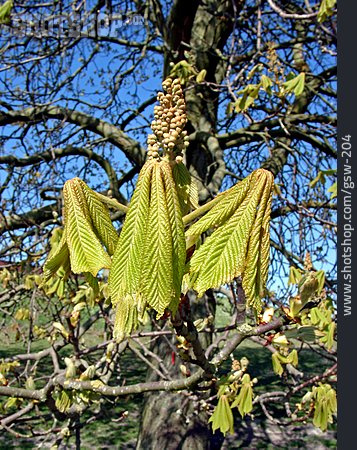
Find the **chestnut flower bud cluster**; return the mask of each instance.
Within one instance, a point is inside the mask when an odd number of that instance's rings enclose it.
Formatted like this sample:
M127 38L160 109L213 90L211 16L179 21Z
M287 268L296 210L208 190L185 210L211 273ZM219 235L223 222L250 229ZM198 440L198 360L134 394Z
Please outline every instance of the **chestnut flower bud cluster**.
M172 80L171 78L167 78L162 84L163 88L166 93L159 92L157 98L160 104L154 107L154 120L151 126L154 133L149 135L147 140L148 148L148 155L149 159L158 157L166 154L170 155L170 159L174 159L178 162L182 161L184 149L189 145L187 132L184 128L187 121L184 96L179 79Z

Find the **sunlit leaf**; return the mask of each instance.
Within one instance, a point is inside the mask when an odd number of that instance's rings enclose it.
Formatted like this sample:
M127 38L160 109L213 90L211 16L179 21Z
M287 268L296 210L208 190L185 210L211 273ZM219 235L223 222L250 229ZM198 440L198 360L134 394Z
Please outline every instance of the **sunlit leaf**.
M73 179L66 182L63 191L65 207L64 211L65 217L66 238L70 255L71 268L74 273L90 272L94 277L103 268L110 268L111 262L110 258L103 248L98 238L94 232L89 211L82 188L81 183L79 179Z
M317 20L321 23L325 21L329 17L333 15L335 11L336 0L322 0L320 6L318 13Z
M148 218L148 231L146 235L145 246L145 256L143 264L143 277L142 290L144 299L160 316L169 305L175 296L174 284L173 261L172 257L174 253L171 225L175 228L177 224L177 218L174 204L172 199L169 212L169 207L165 193L165 186L162 174L160 163L155 163L153 173L151 188L149 217ZM177 199L177 206L180 212L180 208ZM180 282L181 287L182 276Z
M333 183L333 184L327 191L331 193L330 199L332 200L333 199L337 197L337 181Z
M212 429L214 433L218 429L225 435L227 432L234 433L233 426L234 422L232 411L228 399L226 395L221 395L219 398L218 403L212 415L209 420L209 423L212 423Z
M301 73L295 77L283 83L284 88L287 93L293 93L297 96L301 95L304 90L305 84L305 73L303 72Z
M65 266L69 264L69 251L66 239L66 235L65 232L62 232L62 236L60 241L58 245L51 251L44 265L43 283L45 283L57 272L59 268Z
M153 165L150 160L143 167L140 172L137 184L132 197L119 238L113 258L111 271L109 277L109 288L112 301L115 305L128 294L138 293L140 281L142 274L143 257L148 223L151 183Z
M196 79L197 83L202 83L205 79L207 73L206 69L201 70L196 76Z
M115 229L112 224L107 206L103 204L98 195L83 182L82 183L83 189L88 205L90 216L94 226L95 230L98 235L100 240L105 246L109 254L109 255L113 255L118 239L118 235Z
M249 374L244 374L241 381L241 385L239 393L237 397L233 403L232 403L231 407L237 407L242 417L251 412L253 408L253 392L251 380Z
M11 20L11 13L13 6L13 2L12 0L8 0L0 6L0 24L9 24Z
M190 210L198 207L198 191L196 181L192 177L190 173L186 167L183 163L176 163L173 167L172 172L173 176L176 186L179 202L181 207L182 215L187 214Z
M328 425L333 422L333 414L335 414L337 410L337 405L336 392L330 385L326 384L321 384L317 387L314 387L312 391L314 402L315 400L315 407L314 411L313 424L317 427L324 431L327 429Z
M243 287L246 294L248 305L253 306L259 312L261 307L260 300L264 292L264 286L266 281L269 262L269 250L270 246L269 231L270 209L273 184L273 178L270 172L259 170L242 182L212 207L210 211L186 232L186 236L196 235L215 225L218 227L195 252L191 259L189 268L191 286L201 295L209 288L218 287L222 284L232 281L235 277L242 276L243 280Z

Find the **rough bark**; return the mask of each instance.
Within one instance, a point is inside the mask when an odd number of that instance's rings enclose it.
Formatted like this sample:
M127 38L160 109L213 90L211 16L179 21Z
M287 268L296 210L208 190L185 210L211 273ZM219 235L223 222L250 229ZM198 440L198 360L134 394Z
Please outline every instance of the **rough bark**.
M179 392L171 392L151 393L146 394L144 408L142 414L140 431L137 442L137 450L142 449L148 450L159 449L175 450L179 449L186 450L208 450L219 449L223 441L223 436L220 432L213 433L208 422L209 416L203 401L210 393L181 391ZM164 360L164 364L169 368L170 375L176 378L180 372L179 366L184 363L179 359L172 360L172 353L176 343L176 338L170 339L163 337L154 344L152 350ZM190 293L191 315L199 317L215 314L215 300L211 291L201 299L197 300L194 295ZM211 334L201 333L199 338L204 349L211 343ZM147 376L147 381L158 381L158 376L155 372L150 370ZM191 364L185 363L190 375L198 368Z

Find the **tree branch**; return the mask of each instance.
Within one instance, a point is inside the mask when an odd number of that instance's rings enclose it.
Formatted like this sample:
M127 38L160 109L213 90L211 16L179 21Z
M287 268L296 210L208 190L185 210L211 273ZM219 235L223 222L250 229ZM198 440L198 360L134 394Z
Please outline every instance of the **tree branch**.
M119 191L119 186L117 174L107 159L94 152L94 151L88 148L82 148L69 145L64 148L56 148L50 151L41 152L22 158L18 158L12 155L0 156L0 164L6 164L12 167L23 167L38 164L44 162L50 162L54 160L69 156L82 156L94 161L105 171L108 176L110 188L113 192L113 196L122 202L125 200Z
M38 390L34 390L4 386L0 386L0 395L38 400L42 402L46 401L47 396L55 386L61 386L66 389L77 390L87 390L100 393L107 396L114 397L125 396L133 394L140 394L145 392L162 391L172 391L188 389L207 378L208 374L204 369L200 368L194 374L186 378L166 381L145 382L127 386L109 386L101 384L96 381L79 381L66 379L65 375L61 374L51 379L43 389ZM229 357L229 356L242 341L248 337L253 336L258 336L272 330L279 329L284 323L285 319L281 317L274 320L268 323L254 327L244 324L237 328L237 333L228 341L226 345L210 362L217 367ZM214 376L212 373L209 378Z
M50 119L59 119L79 126L101 136L120 149L132 164L142 166L146 155L145 151L136 140L132 139L119 129L113 125L105 121L75 110L65 108L57 106L40 106L42 107L27 108L22 110L0 111L0 126L14 124L18 122L26 123L41 122Z

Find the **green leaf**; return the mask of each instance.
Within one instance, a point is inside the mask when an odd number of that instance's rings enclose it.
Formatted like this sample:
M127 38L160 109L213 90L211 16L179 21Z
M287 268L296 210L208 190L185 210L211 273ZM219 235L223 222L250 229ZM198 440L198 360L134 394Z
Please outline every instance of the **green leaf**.
M287 363L291 364L295 367L297 367L298 363L298 354L296 349L293 349L289 354L286 360L287 362Z
M336 169L329 169L327 170L323 170L318 172L317 176L309 183L309 185L312 189L318 182L320 182L325 185L326 181L326 176L330 176L335 174L336 173ZM327 190L329 191L327 192L335 192L336 190L336 196L337 194L337 182ZM330 197L333 198L335 197Z
M301 279L298 285L299 292L301 300L303 306L318 292L319 286L319 282L318 280L315 272L307 272Z
M62 390L56 399L55 404L56 408L61 412L65 412L72 406L73 400L73 395L71 391Z
M297 96L301 95L304 90L305 84L305 73L303 72L301 73L295 77L283 83L284 88L287 93L293 93Z
M337 324L333 321L327 325L327 330L326 330L324 335L320 340L330 352L334 344L334 337L336 325Z
M31 377L28 377L25 384L25 388L29 390L35 390L36 388L36 387L33 377L29 376Z
M94 365L91 365L87 367L84 372L82 372L79 378L80 381L86 381L90 380L95 377L96 373L96 369Z
M202 83L205 79L207 73L206 69L204 69L200 71L196 76L196 82L198 83Z
M177 193L179 201L181 207L182 215L186 214L192 209L196 209L198 206L198 191L196 181L192 177L190 173L186 167L183 163L176 163L173 167L172 172L174 181L175 181Z
M297 78L298 78L298 81L294 89L294 92L295 96L299 96L303 93L305 85L305 73L300 73Z
M49 296L56 293L60 299L61 298L62 298L64 294L64 281L60 278L56 278L58 279L53 280L53 283L49 285L49 288L46 288L45 292Z
M271 88L273 84L273 82L270 78L265 75L262 75L261 78L261 84L263 89L269 94L271 94Z
M262 306L256 301L262 294L267 274L269 259L269 226L271 195L273 186L273 178L270 172L263 170L257 170L241 184L241 190L233 191L219 203L208 213L188 230L187 235L196 234L215 224L221 224L194 253L189 266L191 286L201 295L209 288L218 287L222 284L230 282L236 277L243 275L243 287L246 292L248 304L258 309ZM238 194L234 202L233 192ZM236 209L237 204L241 205Z
M201 297L208 288L214 288L231 281L242 274L243 270L249 237L255 215L258 202L258 195L250 193L246 198L236 212L220 227L215 230L195 252L190 262L190 272L192 279L194 288Z
M0 6L0 24L9 24L11 21L11 13L13 6L13 1L11 0L7 0L5 3Z
M318 182L322 182L320 183L325 184L326 180L325 175L323 171L319 171L317 175L309 184L309 185L312 189Z
M268 171L262 179L263 186L259 206L250 236L245 264L245 268L242 279L242 286L245 293L247 304L255 309L259 313L261 310L261 299L264 295L265 284L267 280L270 257L270 235L269 231L270 217L274 180L271 173Z
M189 62L185 60L182 60L173 66L169 75L170 77L175 78L179 78L182 85L188 82L188 80L197 75L198 75L196 70Z
M298 284L302 277L302 271L299 269L293 266L290 267L288 283L289 285L294 284Z
M169 215L170 226L172 242L172 257L173 283L175 294L174 300L170 305L170 309L175 312L177 308L181 292L181 288L185 265L186 255L186 250L184 228L182 218L182 214L173 175L170 164L164 161L161 164L161 170L163 175L167 207Z
M315 327L311 326L300 326L298 330L298 337L304 341L307 342L312 343L315 341L316 337L315 331Z
M103 248L98 238L93 230L90 215L82 187L81 180L75 178L66 182L64 186L63 193L65 206L64 210L66 235L70 256L71 268L74 273L90 272L94 277L103 268L110 268L111 262L110 258Z
M318 22L321 23L325 21L326 19L334 14L335 4L336 6L336 0L322 0L318 13L317 18Z
M191 181L189 187L189 193L188 198L191 210L192 209L197 209L199 206L199 199L198 188L196 180L191 176Z
M229 219L241 204L249 191L251 178L253 176L249 176L223 193L218 194L216 198L214 199L212 208L200 219L194 224L190 226L186 233L186 237L191 236L195 236L197 237L209 229L221 226L225 221Z
M319 307L315 307L310 310L310 314L311 322L314 325L318 326L319 328L323 328L331 322L331 315L328 311L324 310L323 310Z
M120 308L123 301L129 302L127 295L131 295L131 304L135 303L139 312L144 310L146 305L150 306L161 316L167 307L174 311L177 309L180 294L186 254L183 224L180 204L170 164L166 161L151 160L144 167L140 173L138 183L133 195L113 259L112 269L109 278L109 285L113 303L118 305L117 315L119 324L116 332L117 336L125 335L132 326L126 324L128 314L125 309L121 314Z
M234 102L230 102L227 104L226 111L226 115L229 116L233 113L235 104Z
M321 172L325 175L326 175L330 176L333 175L337 173L337 170L335 169L326 169L328 170L324 170Z
M106 205L105 206L96 193L91 189L81 180L80 180L87 202L91 219L95 230L100 240L105 246L109 254L109 255L113 255L118 239L118 235L114 227L110 218L109 211Z
M276 352L272 354L272 362L273 370L276 374L280 376L283 374L284 370L280 360L280 354L277 352Z
M92 288L94 297L97 297L99 293L99 284L97 278L92 276L89 272L85 272L87 273L84 273L85 278L90 287Z
M113 336L120 343L124 338L132 333L132 331L136 329L138 325L138 309L137 304L140 303L133 295L127 294L118 304L116 308L116 312L115 316Z
M66 357L65 356L64 361L66 365L66 370L65 375L66 379L72 379L76 378L77 374L77 369L75 365L73 360L70 358Z
M15 312L14 317L17 320L28 320L30 317L30 313L29 309L25 308L20 308Z
M65 266L69 264L69 251L68 246L66 240L66 235L64 230L61 240L58 245L53 249L51 251L44 265L43 270L43 284L47 282L58 270L61 267Z
M322 270L320 270L316 272L315 275L318 281L318 288L317 293L320 294L324 286L325 282L325 272Z
M68 339L69 335L68 331L65 328L60 322L53 322L53 324L52 324L54 329L60 332L62 336L66 339Z
M242 111L246 111L254 102L258 97L261 84L251 84L246 86L242 92L242 97L238 101L234 103L235 107L235 111L238 113Z
M242 417L247 414L248 414L252 411L253 407L252 398L253 400L253 392L251 380L249 374L244 374L241 381L242 385L239 392L238 396L232 404L231 407L237 407Z
M209 420L209 423L212 423L212 429L214 433L218 429L225 435L229 431L232 435L234 432L233 426L234 422L232 411L228 399L226 395L221 395L219 398L218 403L212 415Z
M288 339L300 339L306 342L312 343L314 342L316 338L315 331L315 327L311 326L300 326L300 327L292 329L287 330L286 329L285 334Z
M332 200L333 199L337 197L337 181L333 183L333 184L327 191L331 193L330 199Z
M152 161L148 161L143 167L140 172L136 188L135 188L115 251L112 262L112 266L109 277L109 289L113 305L125 297L128 294L133 294L138 293L142 270L143 257L145 246L145 238L147 231L149 211L151 180L153 168Z
M250 80L256 72L260 72L262 69L263 65L260 63L256 65L249 71L249 72L247 76L247 80Z
M172 257L174 253L173 240L171 233L171 226L176 226L171 222L177 218L173 214L174 205L170 205L172 210L170 215L165 194L165 186L162 177L161 164L155 161L151 186L150 205L148 223L148 229L145 242L145 257L143 269L143 280L142 287L144 300L161 316L169 305L175 296L173 268L173 264Z
M328 384L321 384L317 387L314 387L312 390L313 397L315 401L315 407L313 420L313 424L324 432L327 428L329 423L333 423L333 416L337 411L337 406L336 391Z
M4 410L6 410L10 409L14 407L18 408L21 404L23 400L21 398L13 397L9 397L6 402L5 402L3 406Z

